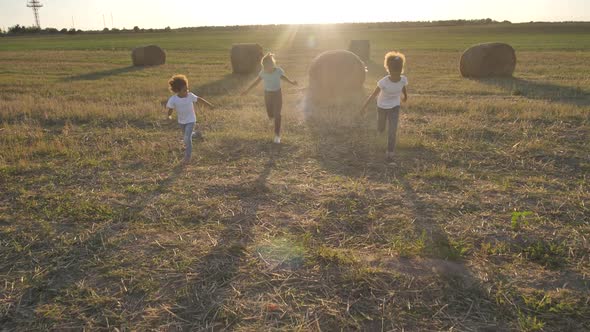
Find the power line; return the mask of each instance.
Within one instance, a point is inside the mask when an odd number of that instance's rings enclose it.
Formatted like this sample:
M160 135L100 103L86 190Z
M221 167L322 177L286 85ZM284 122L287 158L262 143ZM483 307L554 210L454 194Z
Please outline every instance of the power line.
M40 1L36 0L29 0L27 4L27 7L32 8L34 13L35 21L36 25L39 29L41 28L39 14L39 8L43 7L43 6Z

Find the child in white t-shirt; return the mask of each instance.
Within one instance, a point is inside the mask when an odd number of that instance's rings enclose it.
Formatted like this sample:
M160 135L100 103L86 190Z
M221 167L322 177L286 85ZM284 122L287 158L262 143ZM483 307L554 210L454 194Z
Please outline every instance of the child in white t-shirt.
M264 82L265 94L265 102L267 113L269 119L274 119L274 131L275 135L274 139L274 143L279 144L281 139L280 135L281 125L282 94L281 89L281 80L284 80L293 85L298 85L297 81L293 81L288 78L282 68L276 66L276 62L272 53L268 53L263 57L261 62L263 67L259 74L257 79L241 94L245 96L248 92L262 81Z
M168 112L167 119L172 120L172 113L175 109L177 113L178 122L183 133L183 138L185 145L185 154L183 163L187 163L190 162L192 151L192 139L193 135L198 134L193 132L196 121L196 117L194 107L194 103L203 104L213 107L213 105L206 100L188 91L188 80L185 75L174 75L168 82L170 90L176 94L170 97L166 105Z
M405 57L402 53L394 52L390 52L385 55L384 65L389 75L381 79L378 83L374 91L368 98L362 108L361 112L365 112L369 103L377 96L378 126L379 132L383 132L388 122L388 144L386 156L387 159L392 159L394 154L401 102L407 102L407 87L408 81L406 76L402 75L405 64Z

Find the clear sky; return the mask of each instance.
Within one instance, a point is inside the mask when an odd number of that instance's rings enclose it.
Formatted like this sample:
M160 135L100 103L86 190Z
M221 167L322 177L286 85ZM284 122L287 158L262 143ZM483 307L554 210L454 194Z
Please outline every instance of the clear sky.
M208 25L229 25L291 23L323 23L346 22L396 21L425 21L430 20L491 18L499 21L508 20L515 22L542 21L590 21L590 0L407 0L403 1L385 0L363 0L359 1L345 0L234 0L210 0L204 1L184 0L40 0L44 7L40 9L41 27L72 28L72 16L76 28L86 30L106 27L131 28L136 25L143 28L184 27ZM5 29L16 24L31 26L34 22L32 10L26 7L27 0L0 0L0 27Z

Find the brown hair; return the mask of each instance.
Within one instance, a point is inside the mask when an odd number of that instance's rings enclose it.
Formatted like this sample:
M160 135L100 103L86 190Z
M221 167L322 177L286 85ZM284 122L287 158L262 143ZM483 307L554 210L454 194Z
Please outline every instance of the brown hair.
M387 70L389 74L396 73L403 73L406 59L404 54L395 51L391 51L385 55L384 66L386 70Z
M187 87L188 85L188 81L187 76L179 74L175 74L168 82L170 91L177 93L181 91L183 87Z

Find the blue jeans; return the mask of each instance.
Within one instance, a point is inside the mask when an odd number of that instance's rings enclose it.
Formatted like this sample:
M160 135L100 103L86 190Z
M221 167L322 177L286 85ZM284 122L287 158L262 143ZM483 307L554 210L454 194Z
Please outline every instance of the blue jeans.
M397 106L391 109L383 109L378 107L378 131L381 132L385 131L386 125L387 123L388 131L388 143L387 152L393 152L396 144L397 131L398 127L399 120L400 106Z
M281 121L282 99L282 94L281 90L276 91L265 91L265 104L269 120L274 118L275 131L275 135L279 136L281 128Z
M183 133L183 138L185 145L186 148L185 153L185 158L187 159L191 157L192 153L192 134L195 124L193 121L192 123L182 124L180 124L180 127Z

